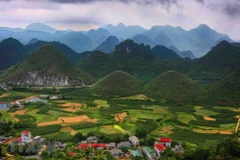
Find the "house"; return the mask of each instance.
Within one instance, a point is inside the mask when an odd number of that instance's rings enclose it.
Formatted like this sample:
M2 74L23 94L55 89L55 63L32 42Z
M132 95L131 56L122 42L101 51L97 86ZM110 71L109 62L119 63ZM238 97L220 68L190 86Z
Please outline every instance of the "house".
M48 95L40 95L39 98L44 99L49 99L51 97Z
M48 98L51 100L55 100L62 99L62 95L52 95Z
M91 144L92 143L97 143L98 142L98 138L95 136L91 136L93 137L88 137L87 140L87 142Z
M23 131L21 134L21 142L24 143L31 142L32 141L31 137L31 133L28 131Z
M85 144L81 144L75 148L79 149L84 149L89 147L90 146L86 143Z
M131 156L136 157L143 157L142 152L139 150L131 150L130 152Z
M0 102L0 110L8 110L9 109L7 104L3 103L5 102Z
M0 144L3 144L8 141L11 137L8 137L0 136Z
M112 142L113 143L106 144L106 149L109 150L116 148L116 143Z
M150 160L154 159L155 155L152 149L148 147L144 147L142 148L143 152L147 158L147 159L151 159Z
M159 143L155 144L154 150L155 150L158 156L159 157L160 157L162 152L164 152L165 148L166 147L162 144L157 144Z
M177 155L182 155L184 151L184 149L180 143L179 145L175 145L175 147L171 149L177 153L179 154Z
M35 103L39 102L43 103L47 103L49 101L37 98L32 98L30 99L25 101L25 103Z
M159 139L158 143L161 144L162 144L166 147L171 147L171 145L172 139L170 138L159 138Z
M99 143L98 145L98 149L105 149L106 148L106 144L104 143Z
M138 147L140 144L139 139L135 136L131 136L130 135L129 140L135 147Z
M117 148L119 149L124 148L131 148L131 143L128 141L123 141L125 142L121 142L117 144Z
M71 151L72 152L68 152L68 156L70 157L74 155L75 154L77 154L75 152Z
M55 142L54 146L56 150L60 149L61 150L65 150L67 146L67 145L68 144L64 143L58 141L56 142Z
M112 156L115 157L119 157L125 154L119 149L114 149L109 151Z

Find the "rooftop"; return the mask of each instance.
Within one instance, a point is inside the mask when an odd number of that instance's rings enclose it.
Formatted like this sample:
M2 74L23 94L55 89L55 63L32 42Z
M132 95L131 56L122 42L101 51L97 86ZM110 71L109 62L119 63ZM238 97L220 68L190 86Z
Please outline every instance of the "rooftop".
M159 141L162 142L172 142L172 139L170 138L159 138Z
M161 151L165 150L165 146L162 144L155 144L155 147L159 150L157 151Z

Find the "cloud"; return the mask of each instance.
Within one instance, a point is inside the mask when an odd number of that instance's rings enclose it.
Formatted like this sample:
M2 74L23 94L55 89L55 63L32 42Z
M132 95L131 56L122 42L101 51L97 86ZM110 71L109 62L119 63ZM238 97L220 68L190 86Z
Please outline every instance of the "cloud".
M21 0L24 1L35 1L52 2L63 4L74 4L72 3L78 4L76 3L83 4L87 4L97 2L121 2L127 4L131 3L135 3L143 5L158 4L162 5L163 6L168 6L168 7L172 5L173 4L177 4L178 0ZM16 0L0 0L0 2L3 1L9 2L12 1L18 1Z
M208 8L212 10L213 10L217 11L222 12L226 15L230 17L236 18L240 18L240 0L195 0L199 3L202 4Z
M240 1L236 1L234 2L227 2L227 3L224 7L223 9L227 15L231 16L232 17L239 17L240 19Z

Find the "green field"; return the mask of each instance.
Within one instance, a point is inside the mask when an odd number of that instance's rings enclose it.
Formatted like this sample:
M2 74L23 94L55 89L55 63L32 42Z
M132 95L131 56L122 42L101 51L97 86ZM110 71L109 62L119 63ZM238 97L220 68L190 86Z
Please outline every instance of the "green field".
M233 132L236 126L238 120L236 117L240 113L236 111L236 107L226 106L228 107L203 105L177 105L163 104L153 99L149 100L144 100L141 98L108 98L91 96L83 89L72 89L70 90L60 90L60 94L67 98L63 100L51 100L46 104L28 104L21 110L5 111L1 111L2 115L0 120L11 121L14 127L14 132L8 132L14 136L18 136L22 130L29 129L34 136L40 135L51 140L58 140L68 142L72 141L76 133L81 133L84 135L89 135L93 134L97 136L105 137L108 141L114 141L120 137L124 137L124 134L135 134L136 129L145 130L148 136L156 139L160 137L171 137L175 141L185 143L192 146L203 145L211 140L218 140L227 137L235 136ZM46 90L28 90L23 93L19 91L10 91L8 96L2 100L10 101L34 95L40 95L46 92ZM123 122L120 123L115 120L115 114L127 113L127 117L123 117ZM72 107L71 103L80 104L87 104L83 107ZM204 117L209 117L215 120L205 120ZM59 106L66 103L66 106ZM145 97L143 94L141 97ZM82 118L84 120L78 120Z

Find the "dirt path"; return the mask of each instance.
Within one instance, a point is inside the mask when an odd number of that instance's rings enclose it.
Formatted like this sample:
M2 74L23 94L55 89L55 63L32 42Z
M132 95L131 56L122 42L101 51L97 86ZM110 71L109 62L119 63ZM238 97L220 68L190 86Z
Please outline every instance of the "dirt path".
M19 122L19 119L14 116L17 115L23 115L28 111L26 110L17 110L17 111L9 113L9 114L14 121Z
M114 116L115 121L120 123L124 121L125 117L129 116L127 114L127 112L124 112L122 113L115 114L115 118Z
M7 93L3 93L5 94L0 95L0 98L3 98L9 96L9 94Z
M66 127L62 127L61 132L68 132L72 135L75 135L77 132L69 126L64 126Z
M235 133L237 133L239 128L240 122L240 115L235 129Z
M203 117L205 121L216 121L216 119L211 117L203 116L205 117Z

